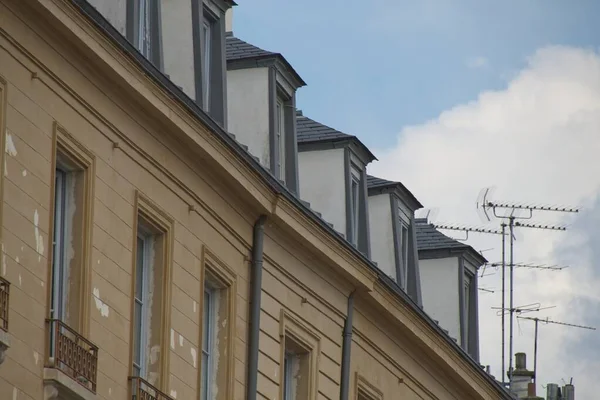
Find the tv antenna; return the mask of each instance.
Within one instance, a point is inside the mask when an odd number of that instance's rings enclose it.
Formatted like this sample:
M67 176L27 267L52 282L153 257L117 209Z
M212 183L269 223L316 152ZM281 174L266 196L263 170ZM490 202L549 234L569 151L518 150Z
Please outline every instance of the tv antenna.
M516 268L537 269L544 270L557 271L569 268L569 266L547 265L543 264L527 263L521 263L517 262L512 265ZM502 262L496 262L492 263L488 263L483 266L495 267L495 268L503 266Z
M535 383L537 383L537 360L538 338L538 326L539 322L546 324L552 324L565 326L575 328L591 330L596 330L596 328L594 327L575 324L556 321L551 320L547 318L543 319L533 317L529 317L517 316L518 319L530 320L535 322L534 345L534 368L533 370L534 374L533 378Z
M468 240L470 232L479 233L490 234L494 234L499 235L503 233L499 230L480 227L462 225L454 224L432 223L433 227L437 229L459 231L465 232L465 238L457 238L454 240L463 241Z
M565 231L567 227L547 224L541 224L522 222L522 220L528 220L533 218L534 211L544 211L578 213L579 209L572 207L563 207L547 205L509 202L500 202L491 200L493 188L485 188L480 192L476 205L481 218L490 222L492 216L501 220L502 252L502 312L501 316L502 336L502 383L505 384L505 299L506 285L505 281L506 253L506 229L508 226L509 232L509 278L510 282L509 305L509 384L512 384L513 340L513 325L515 310L514 305L514 243L515 239L514 232L515 227L561 231ZM525 215L520 215L515 211L526 210ZM504 214L499 214L499 210L504 210Z

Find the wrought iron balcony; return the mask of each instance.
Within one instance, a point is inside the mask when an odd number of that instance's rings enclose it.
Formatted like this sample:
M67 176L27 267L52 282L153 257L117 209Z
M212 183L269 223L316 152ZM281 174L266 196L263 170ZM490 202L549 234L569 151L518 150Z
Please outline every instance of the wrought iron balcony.
M61 321L53 319L48 319L47 322L48 341L49 367L58 369L89 390L96 393L97 374L98 347L86 339Z
M0 276L0 329L8 332L8 327L9 303L9 299L10 283L6 280Z
M128 377L131 385L132 400L174 400L169 396L168 396L149 383L143 379L139 377Z

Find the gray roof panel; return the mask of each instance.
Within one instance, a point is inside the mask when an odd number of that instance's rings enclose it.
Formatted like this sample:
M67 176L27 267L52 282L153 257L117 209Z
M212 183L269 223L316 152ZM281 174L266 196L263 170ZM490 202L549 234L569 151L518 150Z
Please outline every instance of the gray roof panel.
M419 251L428 250L437 250L458 249L466 250L472 247L470 246L451 238L438 231L432 224L428 223L427 219L415 219L416 225L417 247Z
M304 116L301 110L297 110L296 117L297 137L297 141L299 145L311 143L327 142L350 141L354 141L359 147L363 149L372 160L376 160L376 158L372 153L356 136L347 134Z
M227 61L231 61L236 60L250 58L272 56L278 56L278 53L268 51L255 46L244 41L236 37L229 33L226 37L226 57Z

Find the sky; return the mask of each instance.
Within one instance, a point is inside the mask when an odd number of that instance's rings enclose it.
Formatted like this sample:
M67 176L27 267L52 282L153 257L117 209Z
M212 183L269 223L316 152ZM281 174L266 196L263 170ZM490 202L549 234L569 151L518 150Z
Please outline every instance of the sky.
M261 48L282 53L309 85L298 90L297 105L309 117L360 138L380 160L369 166L369 172L385 178L402 181L428 209L435 210L429 215L437 222L484 225L476 210L476 198L483 187L496 187L492 199L582 207L578 214L535 212L532 222L567 224L568 232L517 230L514 261L570 266L558 272L515 269L515 305L535 303L555 307L528 315L552 320L600 327L600 199L600 23L600 1L510 0L499 2L476 0L374 0L368 3L349 0L286 2L271 0L253 0L251 5L240 2L234 13L234 34ZM551 382L563 384L573 378L578 398L597 398L596 386L600 361L600 332L541 323L539 330L539 384ZM479 279L480 286L495 293L479 291L481 363L491 365L492 373L500 378L500 319L491 307L500 306L500 271L489 270L492 274ZM528 353L528 368L533 364L533 322L519 319L515 323L515 350ZM471 235L469 243L491 261L500 260L500 240L490 235ZM499 219L485 224L489 228L499 228ZM538 384L538 394L546 393Z

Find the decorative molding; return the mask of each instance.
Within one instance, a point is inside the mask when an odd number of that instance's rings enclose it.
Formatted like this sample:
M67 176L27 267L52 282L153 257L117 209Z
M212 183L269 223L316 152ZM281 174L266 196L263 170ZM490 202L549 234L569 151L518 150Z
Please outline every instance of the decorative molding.
M383 392L376 387L376 386L372 384L363 376L356 371L355 378L355 390L356 398L360 400L364 399L367 400L384 400Z

